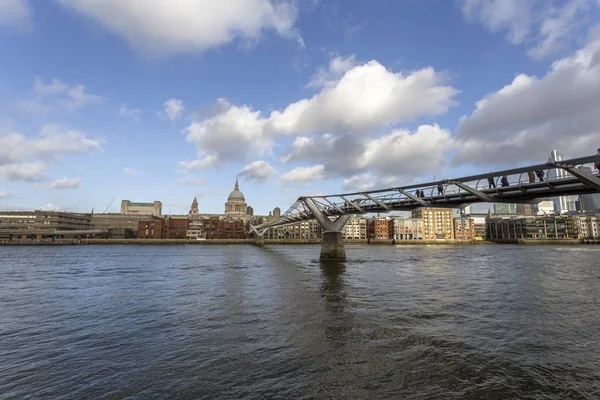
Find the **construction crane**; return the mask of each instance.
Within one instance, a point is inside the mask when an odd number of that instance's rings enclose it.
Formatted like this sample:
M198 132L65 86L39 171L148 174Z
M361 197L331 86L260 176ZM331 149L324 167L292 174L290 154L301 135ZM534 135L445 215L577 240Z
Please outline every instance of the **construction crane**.
M114 198L112 199L111 200L108 205L105 209L103 213L105 214L108 210L112 204L114 200Z

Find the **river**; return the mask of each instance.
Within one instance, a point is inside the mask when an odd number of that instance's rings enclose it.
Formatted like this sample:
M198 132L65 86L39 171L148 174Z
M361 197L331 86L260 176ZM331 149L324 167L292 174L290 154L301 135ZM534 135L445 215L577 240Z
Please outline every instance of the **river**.
M469 246L347 246L348 262L344 265L320 265L318 246L128 246L77 246L0 247L0 399L206 399L335 398L345 399L426 398L600 398L600 246L517 246L491 245Z

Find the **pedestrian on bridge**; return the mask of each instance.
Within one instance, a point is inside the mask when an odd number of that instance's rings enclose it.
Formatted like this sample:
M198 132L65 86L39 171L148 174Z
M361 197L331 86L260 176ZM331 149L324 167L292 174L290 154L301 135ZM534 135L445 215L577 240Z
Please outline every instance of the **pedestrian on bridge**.
M488 177L487 180L488 181L489 189L496 188L496 183L495 185L494 178L492 177Z
M501 179L501 183L502 187L508 187L510 185L509 182L509 181L506 175L503 175Z
M544 182L544 176L545 174L543 170L536 170L535 173L539 179L540 182Z
M600 161L596 161L594 164L594 166L600 173ZM600 147L597 151L597 155L598 153L600 156Z
M444 189L442 184L437 185L438 195L443 195L444 193Z
M535 173L533 171L529 171L528 173L529 183L535 183Z

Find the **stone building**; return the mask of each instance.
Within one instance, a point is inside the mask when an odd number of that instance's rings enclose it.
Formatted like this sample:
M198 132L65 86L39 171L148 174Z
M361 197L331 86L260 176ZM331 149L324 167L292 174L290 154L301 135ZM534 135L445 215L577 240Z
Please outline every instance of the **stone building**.
M580 238L585 239L592 239L596 240L600 239L600 215L580 215L572 217L575 219L577 225Z
M242 219L244 220L248 219L248 206L246 202L243 193L239 189L238 179L236 178L234 189L229 195L226 203L225 204L225 212L224 217L227 219Z
M121 209L120 213L123 214L149 215L158 216L162 216L162 203L159 201L155 201L151 203L132 202L128 200L122 200L121 205Z

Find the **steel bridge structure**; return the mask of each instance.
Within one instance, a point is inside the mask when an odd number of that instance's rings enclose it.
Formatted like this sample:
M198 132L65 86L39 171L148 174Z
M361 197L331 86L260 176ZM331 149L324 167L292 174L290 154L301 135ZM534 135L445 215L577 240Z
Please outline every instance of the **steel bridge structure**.
M493 203L534 204L545 198L596 193L600 193L600 175L587 165L600 161L600 153L593 155L555 162L548 162L540 164L452 179L445 179L425 183L367 191L315 196L302 196L283 214L274 221L250 227L263 244L263 235L269 228L289 225L313 219L318 221L322 230L322 241L321 260L346 261L341 232L351 215L415 210L421 208L462 208L475 203ZM556 173L560 170L565 173Z

